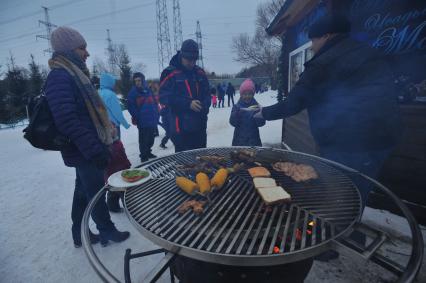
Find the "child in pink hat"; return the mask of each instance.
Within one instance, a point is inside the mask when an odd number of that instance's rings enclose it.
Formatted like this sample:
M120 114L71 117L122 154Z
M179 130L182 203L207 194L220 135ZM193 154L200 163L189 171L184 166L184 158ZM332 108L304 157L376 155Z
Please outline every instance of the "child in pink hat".
M262 146L258 128L266 124L264 118L254 118L253 116L255 112L252 108L259 108L260 106L254 98L255 90L255 85L251 79L247 79L240 85L240 100L233 106L230 118L230 124L235 127L232 146Z

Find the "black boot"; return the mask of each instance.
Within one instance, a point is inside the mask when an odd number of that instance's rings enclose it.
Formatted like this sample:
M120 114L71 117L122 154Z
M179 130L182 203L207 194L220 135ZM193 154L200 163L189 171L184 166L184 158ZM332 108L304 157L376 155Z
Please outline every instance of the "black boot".
M151 153L150 153L146 156L150 159L153 158L157 158L157 156Z
M109 211L117 213L122 212L122 210L119 203L120 198L120 194L117 192L108 192L107 197L107 206L109 210Z
M75 248L79 248L82 246L81 235L80 231L75 231L75 229L72 229L72 233L74 245ZM90 231L89 232L90 240L91 244L95 244L99 242L100 240L100 238L98 234L95 234Z
M129 239L130 233L127 231L119 232L115 227L112 231L103 233L100 236L100 241L102 246L104 247L108 245L108 241L110 240L117 243L125 241L128 237Z

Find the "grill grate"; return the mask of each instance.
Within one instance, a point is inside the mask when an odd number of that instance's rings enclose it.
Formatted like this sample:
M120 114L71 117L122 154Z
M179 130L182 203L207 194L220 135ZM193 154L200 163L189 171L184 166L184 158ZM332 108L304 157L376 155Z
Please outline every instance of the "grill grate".
M175 176L180 174L176 169L176 165L194 163L196 156L215 154L226 156L235 148L212 148L179 153L158 159L146 167L153 172L154 178L140 186L126 192L125 197L126 212L131 220L144 235L162 247L180 254L207 261L237 265L270 265L292 261L311 256L322 251L327 243L350 227L358 219L360 212L360 199L358 191L350 178L338 170L315 158L292 152L274 150L274 161L282 160L308 164L315 168L321 178L302 183L296 183L288 177L271 169L272 177L292 195L292 203L268 207L264 205L254 188L250 177L246 171L233 175L222 190L212 193L211 204L206 206L202 215L198 216L189 211L182 215L178 213L177 209L181 203L192 198L179 190L175 184ZM230 160L227 165L232 165Z

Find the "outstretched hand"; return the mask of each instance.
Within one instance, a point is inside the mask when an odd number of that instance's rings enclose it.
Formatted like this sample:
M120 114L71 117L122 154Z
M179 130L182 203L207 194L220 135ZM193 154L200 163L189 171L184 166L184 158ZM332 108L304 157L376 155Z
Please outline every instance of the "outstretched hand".
M193 110L195 112L200 112L202 109L203 108L201 102L198 100L193 100L190 105L191 110Z
M256 111L253 116L253 118L258 119L264 119L263 115L262 114L262 106L258 105L260 106L254 111Z

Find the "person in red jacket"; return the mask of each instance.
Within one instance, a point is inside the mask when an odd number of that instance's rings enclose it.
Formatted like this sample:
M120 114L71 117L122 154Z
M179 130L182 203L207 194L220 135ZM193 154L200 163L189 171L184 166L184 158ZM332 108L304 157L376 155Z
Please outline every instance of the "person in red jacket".
M170 66L162 71L160 83L160 103L164 105L168 108L169 130L176 152L193 149L206 147L207 139L207 122L209 110L211 103L209 83L204 70L195 64L198 57L198 45L194 40L188 39L183 42L181 49L170 61Z

